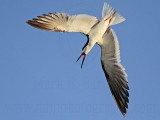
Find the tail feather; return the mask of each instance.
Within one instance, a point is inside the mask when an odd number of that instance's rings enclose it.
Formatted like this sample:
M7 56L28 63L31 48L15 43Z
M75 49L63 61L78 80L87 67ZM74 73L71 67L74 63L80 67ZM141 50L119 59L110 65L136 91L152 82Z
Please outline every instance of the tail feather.
M102 14L102 19L103 19L108 16L112 14L113 12L114 14L115 9L110 6L110 5L105 2L104 3Z
M112 16L112 20L110 24L110 25L114 25L122 22L125 21L125 18L122 16L113 8L108 4L105 2L104 3L102 14L102 20L106 19L108 17Z
M126 20L126 19L117 12L116 11L112 18L112 23L111 21L110 25L114 25L122 22Z

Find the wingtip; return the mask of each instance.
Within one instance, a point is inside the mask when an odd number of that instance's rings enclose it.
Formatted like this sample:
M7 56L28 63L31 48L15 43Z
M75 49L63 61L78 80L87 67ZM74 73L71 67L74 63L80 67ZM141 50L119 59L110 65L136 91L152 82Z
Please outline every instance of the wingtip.
M128 112L124 112L120 110L120 111L124 117L126 117L126 113Z
M126 118L125 112L124 114L122 115Z
M122 112L121 110L122 115L125 117L126 117L126 112Z
M29 20L27 20L26 22L28 25Z
M27 20L26 23L29 24L30 24L31 20Z
M120 111L125 118L126 116L126 114L127 112L125 107L125 111L121 109L118 103L117 102L117 101L113 95L113 97Z

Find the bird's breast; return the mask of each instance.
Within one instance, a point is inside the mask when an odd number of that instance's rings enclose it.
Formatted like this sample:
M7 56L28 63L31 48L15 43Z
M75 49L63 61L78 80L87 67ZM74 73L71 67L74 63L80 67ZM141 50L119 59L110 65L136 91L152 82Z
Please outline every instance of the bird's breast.
M89 34L89 38L93 41L98 42L100 40L101 40L102 37L106 30L107 30L108 26L108 25L103 22L104 23L100 23L96 26L90 30Z

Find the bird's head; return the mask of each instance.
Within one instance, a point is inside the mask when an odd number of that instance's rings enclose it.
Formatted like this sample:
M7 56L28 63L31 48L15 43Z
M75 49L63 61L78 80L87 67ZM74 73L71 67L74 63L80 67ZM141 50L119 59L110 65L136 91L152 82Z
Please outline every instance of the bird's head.
M93 47L95 44L96 43L90 43L88 41L84 47L83 46L82 53L79 57L76 62L83 56L82 65L81 63L81 68L82 68L84 61L86 57L86 56Z

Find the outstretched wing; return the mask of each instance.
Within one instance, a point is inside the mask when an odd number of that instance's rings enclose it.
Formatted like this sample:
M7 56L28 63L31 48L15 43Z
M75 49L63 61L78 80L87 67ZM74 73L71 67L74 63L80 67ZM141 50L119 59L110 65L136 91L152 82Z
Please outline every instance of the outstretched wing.
M108 29L103 36L101 43L99 44L101 47L101 59L102 67L104 71L106 77L111 91L115 101L122 114L125 116L126 112L126 108L128 108L129 98L128 100L129 95L128 91L129 89L128 84L127 86L128 81L126 77L127 77L126 71L125 73L123 66L120 63L120 59L119 44L116 36L113 30L109 28Z
M62 13L56 13L54 14L50 13L47 15L43 14L43 16L37 16L38 19L35 19L29 20L25 23L31 24L30 25L39 29L50 31L65 32L80 32L86 34L90 31L91 27L95 25L99 20L96 17L84 14L69 16L68 14Z

